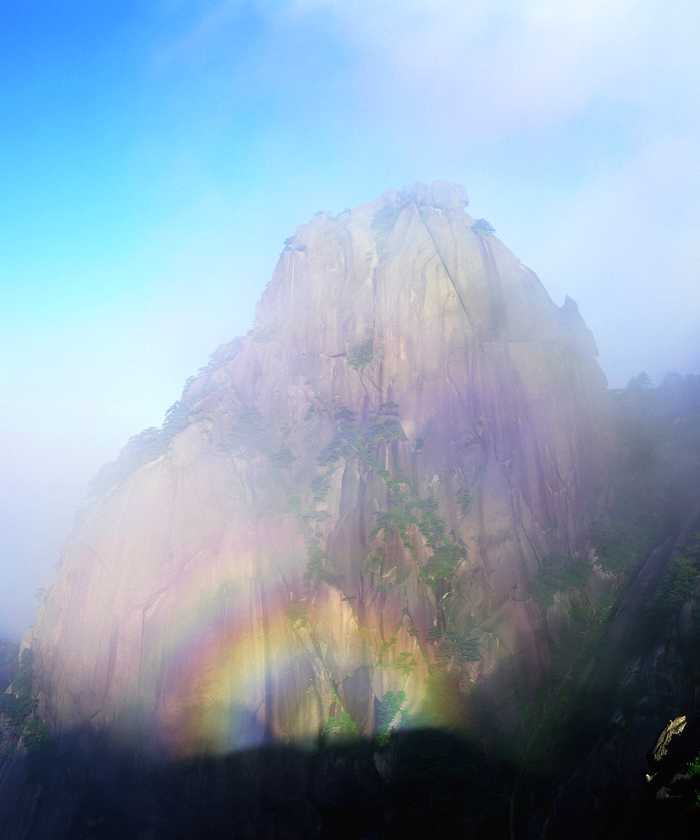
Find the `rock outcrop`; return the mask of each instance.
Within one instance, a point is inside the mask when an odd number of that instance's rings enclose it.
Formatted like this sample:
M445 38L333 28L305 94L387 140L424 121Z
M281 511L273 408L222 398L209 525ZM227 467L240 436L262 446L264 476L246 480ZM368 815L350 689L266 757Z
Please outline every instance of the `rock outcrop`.
M533 688L548 664L549 644L542 610L529 595L542 559L554 556L587 558L589 528L604 495L608 439L605 380L598 366L593 340L571 300L558 309L537 278L494 235L473 230L464 190L445 183L397 192L335 217L320 213L287 241L249 334L216 352L209 365L191 380L162 428L133 439L120 462L104 471L69 543L36 627L33 645L42 716L54 728L91 724L131 733L140 727L177 752L222 751L267 740L389 728L410 714L458 724L469 719L469 697L483 690L493 701L492 714L506 720L514 686Z

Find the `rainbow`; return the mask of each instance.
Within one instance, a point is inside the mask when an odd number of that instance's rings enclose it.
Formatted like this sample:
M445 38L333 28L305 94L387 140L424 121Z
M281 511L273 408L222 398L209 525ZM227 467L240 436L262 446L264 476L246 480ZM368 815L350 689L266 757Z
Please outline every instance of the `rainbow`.
M171 753L178 755L217 754L254 747L272 739L277 741L314 742L337 701L336 686L366 660L373 636L379 638L376 616L368 615L365 627L360 627L350 603L333 587L321 587L310 604L301 597L302 586L287 587L280 575L245 577L240 569L223 583L213 584L214 571L204 568L169 594L178 606L176 620L145 641L150 653L149 672L159 675L154 689L159 736ZM373 688L377 697L389 689L407 689L414 710L423 696L427 673L421 668L407 679L389 664L375 670ZM334 675L325 670L323 651L332 652ZM415 642L407 637L401 643L402 649ZM453 717L453 712L440 711L439 718Z

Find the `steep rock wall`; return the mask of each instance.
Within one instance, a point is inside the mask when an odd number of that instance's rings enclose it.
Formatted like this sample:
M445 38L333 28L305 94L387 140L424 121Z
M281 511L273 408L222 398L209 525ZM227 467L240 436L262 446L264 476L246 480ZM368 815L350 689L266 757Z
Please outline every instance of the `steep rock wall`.
M44 718L59 728L90 722L132 732L138 723L180 752L225 750L270 738L297 738L325 731L371 731L396 725L401 710L454 724L468 722L468 698L475 686L491 686L495 715L506 714L513 684L534 686L548 661L548 643L541 613L529 595L529 586L544 556L586 554L588 529L604 494L608 439L604 378L597 364L594 342L572 301L555 307L537 278L494 236L473 231L463 190L436 183L386 195L378 201L333 217L320 213L288 239L249 334L216 352L209 366L190 382L165 425L132 441L121 462L107 470L69 543L37 624L34 645Z

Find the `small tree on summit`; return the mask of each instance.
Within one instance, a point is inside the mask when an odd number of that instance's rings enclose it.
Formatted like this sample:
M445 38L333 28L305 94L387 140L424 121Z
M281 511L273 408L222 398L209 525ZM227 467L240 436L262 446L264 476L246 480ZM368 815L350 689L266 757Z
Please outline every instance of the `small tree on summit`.
M471 228L475 233L482 235L491 235L495 233L495 228L484 218L477 219L472 225Z
M644 371L631 378L627 386L628 390L646 390L654 386L650 376Z

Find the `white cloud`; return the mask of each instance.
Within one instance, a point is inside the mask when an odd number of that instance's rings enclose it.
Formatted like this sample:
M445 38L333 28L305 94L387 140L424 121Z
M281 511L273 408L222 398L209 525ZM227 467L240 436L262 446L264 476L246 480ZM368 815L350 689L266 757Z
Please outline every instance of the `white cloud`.
M410 0L284 0L272 3L261 0L221 0L196 4L187 8L199 10L178 34L162 42L155 58L160 67L183 61L205 60L214 49L225 53L242 18L256 18L256 47L251 55L228 55L231 67L243 60L247 72L282 86L310 51L329 52L327 71L332 72L332 52L337 48L347 62L345 83L349 110L368 111L378 120L404 130L458 144L473 139L493 139L542 130L582 114L593 103L637 109L640 125L661 115L670 120L697 120L693 94L700 83L700 64L695 55L700 24L700 5L690 0L677 0L671 5L660 0ZM319 79L308 79L304 94L311 95Z
M634 366L661 377L671 365L689 370L697 360L700 343L700 223L700 168L697 163L698 145L693 136L661 137L646 144L636 155L617 167L603 171L556 207L544 238L539 244L537 260L544 282L558 297L567 291L576 298L597 336L601 352L615 384L622 384Z
M700 20L700 8L681 1L671 10L657 0L473 0L392 0L378 4L372 0L295 0L288 6L288 18L303 22L313 15L325 15L329 25L356 49L358 79L369 102L433 123L440 122L480 136L494 136L535 128L576 115L597 98L648 108L677 82L672 75L691 72L698 79L693 31Z

